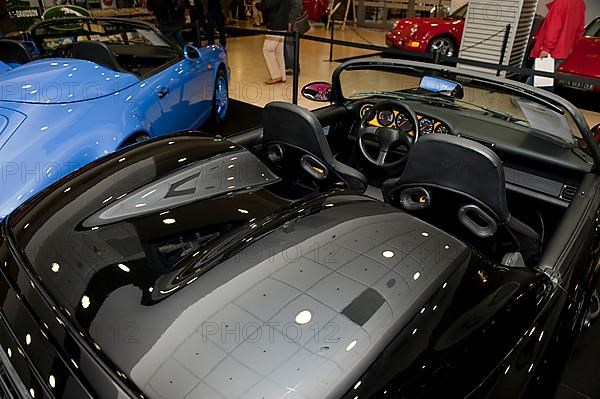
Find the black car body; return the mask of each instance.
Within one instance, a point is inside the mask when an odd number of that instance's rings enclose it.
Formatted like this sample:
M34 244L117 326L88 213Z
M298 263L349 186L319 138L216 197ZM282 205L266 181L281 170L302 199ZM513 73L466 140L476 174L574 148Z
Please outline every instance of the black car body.
M261 130L225 139L183 133L127 148L80 169L33 198L2 222L0 293L1 387L7 397L112 398L318 398L541 397L552 393L573 340L590 319L590 310L599 261L600 179L596 173L594 155L572 157L574 147L552 147L532 137L527 140L539 150L527 175L536 184L546 168L558 169L555 179L576 186L572 197L539 193L518 201L520 207L533 204L556 220L537 265L504 266L469 242L440 229L392 205L353 191L338 183L317 189L286 176L262 157ZM361 101L347 101L334 83L335 103L315 113L327 127L332 149L337 131L347 131L347 123ZM517 159L504 142L497 144L508 161ZM513 182L515 195L523 195L526 185ZM527 160L528 148L515 149ZM548 99L570 107L550 95Z

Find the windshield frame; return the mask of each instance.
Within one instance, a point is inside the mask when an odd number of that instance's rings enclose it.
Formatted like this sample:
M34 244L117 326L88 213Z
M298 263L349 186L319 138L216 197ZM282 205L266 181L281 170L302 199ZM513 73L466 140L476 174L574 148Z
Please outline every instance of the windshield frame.
M91 25L95 24L102 25L111 24L130 27L132 31L141 30L149 31L156 35L162 41L167 45L163 46L157 46L147 45L151 47L157 47L168 48L182 54L181 48L175 45L169 40L153 25L143 21L121 18L99 17L65 17L42 21L33 25L30 30L32 39L40 49L44 48L42 45L43 40L69 36L66 29L62 35L63 29L56 30L56 35L49 35L44 32L58 25L81 24L87 24ZM141 46L141 44L131 44L131 46Z
M563 110L571 116L582 138L589 148L594 161L594 171L600 166L600 147L595 140L584 116L573 104L553 93L526 84L479 72L441 65L414 61L384 58L379 59L373 58L360 58L343 63L335 69L332 75L332 93L331 102L338 104L343 104L348 101L354 100L344 97L340 77L345 70L376 69L384 69L390 71L396 70L400 73L411 70L413 74L422 70L426 70L426 74L431 74L437 76L445 76L454 74L475 80L480 84L487 85L492 90L498 90L498 85L508 94L524 97L538 104Z
M461 19L466 19L466 16L468 12L468 3L460 7L453 12L449 15L450 18Z
M600 38L600 17L597 17L588 24L585 29L584 34L585 37L596 38ZM598 30L597 30L595 35L589 34L590 33L589 31L596 25L598 26Z

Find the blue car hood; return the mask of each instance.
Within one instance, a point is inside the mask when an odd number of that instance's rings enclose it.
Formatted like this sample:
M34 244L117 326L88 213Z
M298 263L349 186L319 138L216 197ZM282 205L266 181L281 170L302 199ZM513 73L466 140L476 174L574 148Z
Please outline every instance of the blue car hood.
M1 74L11 69L11 67L7 64L1 61L0 62L0 74Z
M0 101L40 104L49 104L70 103L95 99L116 93L139 82L138 78L134 74L118 72L89 61L67 58L37 60L3 72L0 64Z

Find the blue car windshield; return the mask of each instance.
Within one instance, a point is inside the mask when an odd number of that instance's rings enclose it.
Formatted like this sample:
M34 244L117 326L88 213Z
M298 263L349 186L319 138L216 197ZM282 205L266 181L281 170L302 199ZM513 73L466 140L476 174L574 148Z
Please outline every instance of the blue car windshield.
M47 51L80 41L91 40L103 42L109 45L144 46L161 47L170 48L171 46L167 41L152 28L142 24L132 23L126 20L120 21L113 19L108 20L94 19L82 19L66 23L63 21L57 21L56 24L43 24L35 28L32 34L34 39L41 48Z

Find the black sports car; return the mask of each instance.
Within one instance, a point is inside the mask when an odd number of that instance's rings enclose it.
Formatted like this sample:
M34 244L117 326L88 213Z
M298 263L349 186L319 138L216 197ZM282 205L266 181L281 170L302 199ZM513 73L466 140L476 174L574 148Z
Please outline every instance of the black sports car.
M332 104L313 113L294 105L273 102L265 107L263 128L223 139L187 132L129 147L89 164L43 191L2 221L0 293L0 386L2 397L117 398L331 398L546 397L554 390L572 340L598 316L598 298L594 290L599 265L600 153L580 113L564 100L533 88L451 68L388 60L361 60L345 63L334 73L332 90L325 84L305 88L305 94L333 100Z

